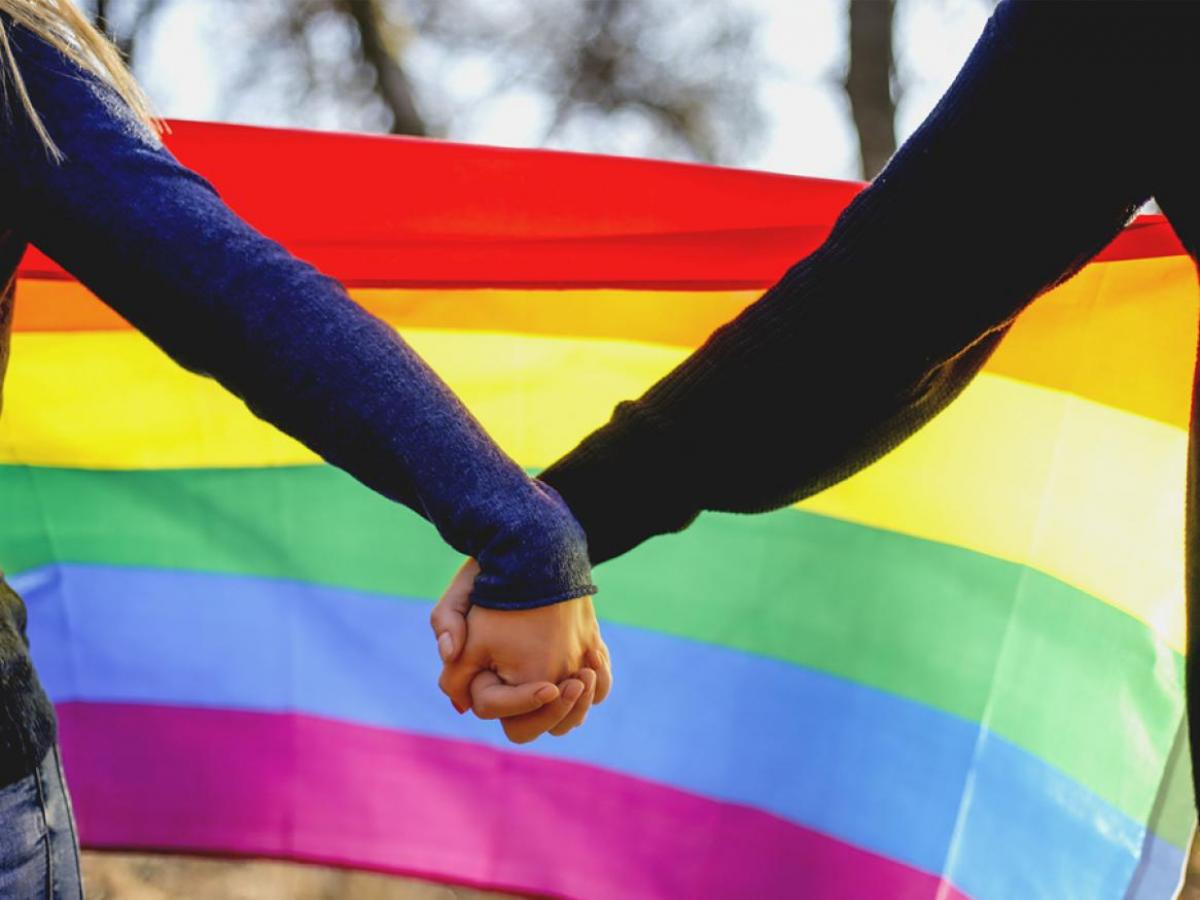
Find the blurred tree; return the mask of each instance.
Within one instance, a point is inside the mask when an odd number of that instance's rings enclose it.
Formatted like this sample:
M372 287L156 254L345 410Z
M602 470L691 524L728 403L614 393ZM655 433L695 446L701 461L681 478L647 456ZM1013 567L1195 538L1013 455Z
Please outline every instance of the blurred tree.
M484 108L493 111L514 104L537 108L535 128L544 142L594 150L691 157L698 160L732 162L742 157L762 128L756 96L756 19L727 0L205 0L225 3L238 25L227 46L237 88L227 93L229 114L271 97L293 125L311 122L313 109L336 110L338 127L411 134L455 134L457 120ZM164 7L190 0L90 0L94 17L131 58L153 17ZM454 93L443 86L453 80Z
M144 33L159 10L163 7L165 0L127 0L115 3L111 0L92 0L92 14L96 23L118 47L128 62L132 65L134 60L138 37Z
M389 21L387 0L225 0L239 26L246 26L250 41L240 59L230 60L237 72L235 79L240 86L265 81L272 73L274 82L290 84L285 100L295 105L321 101L372 107L365 127L396 133L426 135L427 125L418 110L402 61L404 32ZM90 11L96 24L115 42L133 68L139 41L145 38L157 12L182 0L90 0ZM342 32L332 41L338 48L332 56L313 40L313 32Z
M688 157L704 161L735 161L744 155L762 129L762 116L757 100L757 76L762 67L757 41L757 18L727 0L413 0L420 32L461 54L486 58L493 72L491 89L481 98L493 103L516 97L534 97L543 100L542 141L589 149Z
M375 74L373 87L392 115L391 133L423 135L428 131L425 123L417 109L409 80L400 63L401 47L388 40L386 29L387 18L379 0L335 0L338 5L353 23L358 35L358 48L363 60Z
M896 149L895 125L896 105L893 84L894 71L893 34L894 0L849 0L848 9L849 41L849 61L844 83L859 141L862 177L870 180L881 170Z
M274 94L285 108L298 111L294 124L306 124L305 111L317 107L336 110L347 128L423 136L431 132L416 96L406 66L407 50L415 34L403 13L404 4L385 0L223 0L232 15L237 15L245 43L238 59L233 60L241 90L229 94L227 106L232 109L262 102L263 94Z

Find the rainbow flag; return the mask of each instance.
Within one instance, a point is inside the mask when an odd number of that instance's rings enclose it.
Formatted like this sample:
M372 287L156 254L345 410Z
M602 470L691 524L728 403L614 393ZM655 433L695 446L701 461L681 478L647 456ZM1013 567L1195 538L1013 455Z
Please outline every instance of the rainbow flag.
M842 897L1169 898L1177 886L1194 821L1182 701L1184 626L1182 533L1186 435L1198 305L1195 271L1160 218L1136 222L1099 260L1022 315L982 375L945 414L874 467L800 506L761 516L705 515L683 535L659 539L600 569L598 606L617 669L614 696L571 736L513 748L494 724L456 715L434 685L439 666L426 615L458 562L422 519L376 496L254 417L213 383L184 372L43 257L31 252L22 269L0 450L0 561L30 605L32 651L59 712L67 768L85 845L303 859L569 898ZM177 122L171 146L249 220L349 286L358 301L402 330L521 464L540 469L677 362L820 240L857 185L659 162Z

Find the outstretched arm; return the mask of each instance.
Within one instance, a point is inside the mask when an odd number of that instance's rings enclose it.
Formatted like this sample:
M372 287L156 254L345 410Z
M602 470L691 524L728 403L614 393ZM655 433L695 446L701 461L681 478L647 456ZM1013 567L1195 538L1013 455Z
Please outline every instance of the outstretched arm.
M562 494L587 531L592 564L620 555L653 535L681 530L703 510L759 512L790 504L846 478L896 446L952 401L985 362L1014 316L1033 298L1077 270L1115 236L1151 191L1145 139L1136 127L1144 104L1144 54L1152 52L1154 32L1173 29L1169 16L1196 16L1192 10L1145 10L1146 4L1072 4L1003 2L948 93L883 171L845 210L822 246L640 398L620 404L611 420L540 476Z
M10 42L34 105L66 159L60 165L51 161L19 106L0 122L0 194L7 223L58 262L184 366L215 378L257 413L384 496L411 507L431 521L450 545L481 562L472 600L494 608L529 608L593 593L582 531L555 493L530 479L493 442L443 382L394 331L353 303L341 287L241 221L202 178L183 167L131 117L116 95L67 63L52 47L9 22Z

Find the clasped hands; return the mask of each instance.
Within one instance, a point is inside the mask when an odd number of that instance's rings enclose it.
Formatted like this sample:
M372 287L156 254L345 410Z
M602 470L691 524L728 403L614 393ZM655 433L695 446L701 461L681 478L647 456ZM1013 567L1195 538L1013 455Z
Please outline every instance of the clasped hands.
M509 741L524 744L547 732L559 737L583 723L592 705L603 702L611 689L612 677L608 650L602 639L590 596L528 610L502 611L472 605L469 598L479 566L470 559L461 568L430 616L444 668L438 684L460 714L470 709L481 719L499 719Z

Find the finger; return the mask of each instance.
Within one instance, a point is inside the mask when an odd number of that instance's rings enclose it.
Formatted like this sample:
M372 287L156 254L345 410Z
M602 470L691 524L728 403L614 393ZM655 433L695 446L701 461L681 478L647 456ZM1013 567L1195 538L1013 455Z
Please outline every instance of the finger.
M470 686L472 708L476 716L482 719L493 719L523 715L538 710L559 698L558 686L548 682L534 682L518 685L509 685L503 682L497 674L490 670L484 670L474 677Z
M597 705L603 703L611 691L613 679L610 660L608 656L607 648L601 641L598 647L589 650L585 657L586 664L596 672L597 681L593 703Z
M569 713L585 690L584 682L577 678L569 678L558 685L560 692L559 698L537 711L520 716L502 719L501 722L506 735L513 743L522 744L530 742L554 727Z
M464 655L457 660L444 666L437 685L450 699L456 710L461 714L471 708L472 702L470 687L473 680L485 668L482 663Z
M581 670L578 676L584 683L585 689L572 709L558 724L548 731L552 736L562 736L583 723L592 704L597 682L597 673L591 669L586 668Z
M430 616L430 624L437 638L439 654L444 663L454 660L465 645L467 632L466 615L471 606L469 598L479 567L473 560L468 560L458 571L445 593L433 609Z

